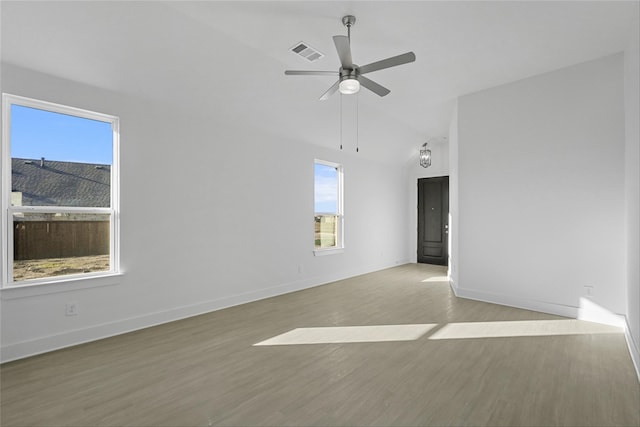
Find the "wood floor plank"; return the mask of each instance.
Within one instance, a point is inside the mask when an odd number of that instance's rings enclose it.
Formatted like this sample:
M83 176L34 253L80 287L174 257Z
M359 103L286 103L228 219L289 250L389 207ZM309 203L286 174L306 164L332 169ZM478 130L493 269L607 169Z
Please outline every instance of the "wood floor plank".
M556 319L563 326L554 332L572 330L571 321L558 316L456 298L445 281L446 269L436 266L410 264L236 307L1 365L0 424L4 426L365 426L640 426L640 389L622 332L589 333L589 323L576 323L575 333L500 337L446 338L446 326L471 322L492 322L493 330L533 325L551 328L558 322L534 323ZM438 325L413 341L360 342L258 346L253 345L297 328L419 324Z

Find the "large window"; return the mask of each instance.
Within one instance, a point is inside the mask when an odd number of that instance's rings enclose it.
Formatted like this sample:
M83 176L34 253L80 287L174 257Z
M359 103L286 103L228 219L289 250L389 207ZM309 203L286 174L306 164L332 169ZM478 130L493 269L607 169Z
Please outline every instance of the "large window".
M338 164L319 160L315 160L314 178L314 182L315 240L315 247L316 253L327 252L343 248L343 203L342 199L343 179L343 175L342 166Z
M3 94L2 173L2 185L3 285L8 286L46 283L78 278L100 276L118 272L118 117L12 95Z

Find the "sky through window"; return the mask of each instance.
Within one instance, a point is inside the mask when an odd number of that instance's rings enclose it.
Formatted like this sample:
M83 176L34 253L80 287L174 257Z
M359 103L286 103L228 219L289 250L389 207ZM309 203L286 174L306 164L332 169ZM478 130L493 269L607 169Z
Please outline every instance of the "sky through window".
M113 134L110 123L47 111L15 104L11 105L11 158L39 159L43 157L48 160L111 165L112 161Z
M334 167L316 163L315 166L315 185L314 189L315 211L317 213L337 213L338 203L338 170Z

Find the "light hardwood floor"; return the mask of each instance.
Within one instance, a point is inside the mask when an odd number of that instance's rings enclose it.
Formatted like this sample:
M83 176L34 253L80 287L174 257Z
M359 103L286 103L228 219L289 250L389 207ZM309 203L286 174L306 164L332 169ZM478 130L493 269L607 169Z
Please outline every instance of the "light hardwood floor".
M599 329L594 325L535 312L456 298L446 282L437 279L446 274L442 267L411 264L326 285L1 365L1 421L3 426L246 426L257 425L284 426L552 426L640 425L640 389L622 332ZM253 345L298 328L337 327L323 332L339 331L347 342L353 331L339 326L430 325L422 336L404 341L386 341L275 345ZM474 327L475 338L452 338L457 322ZM516 336L482 337L482 322L488 322L487 331ZM521 330L534 331L534 335L522 336ZM384 327L387 340L394 330Z

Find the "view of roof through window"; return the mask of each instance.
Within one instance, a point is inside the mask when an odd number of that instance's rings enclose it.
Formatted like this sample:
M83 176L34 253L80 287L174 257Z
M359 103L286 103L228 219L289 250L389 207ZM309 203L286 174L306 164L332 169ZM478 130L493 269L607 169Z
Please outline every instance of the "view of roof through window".
M57 206L106 207L110 206L110 166L112 162L112 131L110 123L13 104L11 108L11 141L13 206Z

